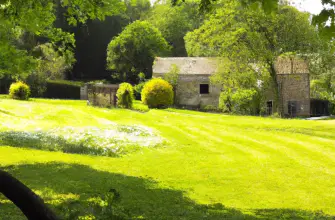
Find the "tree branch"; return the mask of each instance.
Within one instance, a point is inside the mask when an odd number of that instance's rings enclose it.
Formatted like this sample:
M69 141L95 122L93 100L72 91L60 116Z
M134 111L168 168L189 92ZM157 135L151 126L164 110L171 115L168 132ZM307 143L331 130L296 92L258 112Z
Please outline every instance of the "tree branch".
M51 211L39 196L38 196L31 190L21 182L12 176L8 173L4 171L0 170L0 193L2 193L18 207L29 220L58 220L57 216Z

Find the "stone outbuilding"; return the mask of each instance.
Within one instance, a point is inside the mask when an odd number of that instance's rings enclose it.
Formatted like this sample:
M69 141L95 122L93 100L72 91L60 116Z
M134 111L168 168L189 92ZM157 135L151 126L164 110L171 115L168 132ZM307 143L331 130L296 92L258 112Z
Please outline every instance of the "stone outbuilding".
M210 79L211 75L217 72L218 66L217 58L193 57L170 57L168 58L156 58L153 67L153 77L162 77L171 70L172 65L176 65L180 69L178 83L176 91L176 99L178 105L198 108L210 105L218 107L219 101L220 92L225 88L220 88L211 84ZM289 117L306 116L316 115L314 116L329 115L328 104L326 101L311 99L310 94L310 82L308 64L303 59L288 57L280 57L276 63L275 68L276 68L279 93L282 115ZM269 88L265 95L266 101L265 105L266 113L269 115L273 114L275 105L273 89Z
M162 77L171 70L172 65L176 65L180 69L178 83L176 91L176 98L178 105L197 108L210 105L218 106L221 89L215 86L210 84L210 76L216 72L217 68L217 62L215 58L211 58L199 57L196 58L192 57L171 57L167 58L156 58L153 67L153 77Z
M277 79L279 90L279 101L282 107L282 115L289 117L304 116L310 116L310 106L311 102L310 97L310 89L309 68L307 63L303 60L298 58L286 57L279 57L276 63L275 67L277 74ZM273 110L272 108L275 104L273 95L270 91L270 96L267 97L267 108L268 114L272 114Z

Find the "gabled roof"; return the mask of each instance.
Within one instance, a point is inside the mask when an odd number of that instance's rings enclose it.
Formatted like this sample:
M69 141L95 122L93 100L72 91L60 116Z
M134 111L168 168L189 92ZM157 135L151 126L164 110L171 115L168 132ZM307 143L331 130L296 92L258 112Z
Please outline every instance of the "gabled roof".
M204 74L209 75L215 73L217 69L217 59L213 58L199 57L169 57L165 58L156 58L154 62L153 69L153 73L156 74L164 74L170 71L173 64L177 65L178 66L180 70L180 74Z

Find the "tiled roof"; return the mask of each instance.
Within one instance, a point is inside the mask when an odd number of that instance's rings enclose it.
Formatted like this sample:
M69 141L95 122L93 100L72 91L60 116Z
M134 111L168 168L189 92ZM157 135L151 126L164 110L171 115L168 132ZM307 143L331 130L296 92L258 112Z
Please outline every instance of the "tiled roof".
M156 74L162 74L166 73L170 71L172 65L174 64L178 66L180 70L180 74L205 74L209 75L215 73L217 68L217 59L213 58L199 57L168 57L166 58L156 58L154 62L153 69L153 73Z

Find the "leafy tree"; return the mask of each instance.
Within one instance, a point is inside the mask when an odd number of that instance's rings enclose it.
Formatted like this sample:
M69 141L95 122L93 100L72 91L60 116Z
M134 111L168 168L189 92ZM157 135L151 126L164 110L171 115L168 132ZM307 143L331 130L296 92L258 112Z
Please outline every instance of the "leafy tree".
M178 57L182 57L187 55L183 38L187 32L191 31L199 27L202 22L204 16L197 11L197 7L198 3L193 2L190 2L177 6L172 7L170 4L155 4L153 8L149 14L146 19L152 24L160 30L163 36L168 42L172 47L172 56Z
M265 85L268 81L268 77L265 71L258 68L254 65L239 65L235 62L227 58L222 58L218 60L218 72L211 77L211 82L222 87L223 89L220 95L219 103L219 107L222 111L230 113L245 114L250 114L254 115L259 113L261 101L260 96L263 90ZM264 82L261 86L260 82Z
M251 64L257 63L257 69L265 70L269 73L271 86L275 95L275 105L278 113L281 113L282 109L279 99L279 91L275 66L275 62L279 56L285 53L289 53L304 54L317 52L319 48L319 38L316 29L309 23L309 15L289 6L280 6L278 12L271 14L266 14L262 9L245 10L238 1L225 3L226 7L217 9L210 18L198 29L187 34L185 38L187 51L190 56L219 56L227 58L234 65L228 65L232 70L242 75L248 70L248 72L255 68Z
M321 2L324 6L323 10L317 15L313 15L313 24L317 26L321 34L329 38L334 38L335 30L335 0L322 0ZM259 7L263 9L265 13L270 13L274 12L278 9L278 5L282 4L286 4L294 0L238 0L242 6L247 6ZM220 0L200 0L199 7L199 11L205 13L203 12L208 12L212 10L219 1ZM172 5L179 5L180 2L185 2L185 0L171 0Z
M311 75L311 97L314 98L326 100L330 101L334 107L335 105L335 55L334 57L335 46L333 42L324 42L322 49L319 53L312 54L308 57L311 61L309 66ZM335 109L333 108L333 113L335 113Z
M107 53L107 65L108 69L115 70L121 73L125 73L127 81L137 82L138 73L142 72L146 74L146 78L150 78L152 74L152 65L155 57L159 55L164 55L168 53L170 49L166 41L162 36L158 29L154 27L147 21L135 21L135 22L127 26L121 34L113 39L108 46Z
M1 56L0 67L1 74L14 74L18 76L29 74L33 69L37 68L38 64L36 61L38 58L34 57L30 48L22 47L21 41L26 34L38 38L40 42L50 41L60 53L65 53L74 46L74 40L73 35L65 32L58 28L55 28L54 24L56 21L56 8L63 8L66 19L69 24L74 25L85 22L89 19L103 19L107 15L112 15L123 10L123 5L121 1L117 0L92 0L72 1L68 0L64 1L56 0L27 0L23 1L19 0L0 0L0 51Z
M178 104L177 101L176 93L179 77L180 72L180 68L177 65L173 64L172 64L169 71L170 72L165 73L163 79L171 84L173 88L174 98L174 103L177 104Z
M89 20L84 24L80 24L75 27L71 27L68 31L75 34L76 45L75 50L75 57L77 61L74 65L73 70L66 76L70 78L91 79L107 79L110 81L114 81L111 78L112 71L106 69L107 59L106 49L111 40L116 36L119 35L126 26L136 20L140 19L143 15L148 13L148 11L151 7L149 0L128 0L123 2L126 10L112 16L108 16L103 20ZM64 30L68 29L66 23L61 26ZM120 78L119 74L115 73L118 78ZM59 20L63 16L61 13Z
M140 20L151 8L151 4L149 0L125 0L126 7L126 11L125 13L127 16L130 23L135 22L133 21Z

